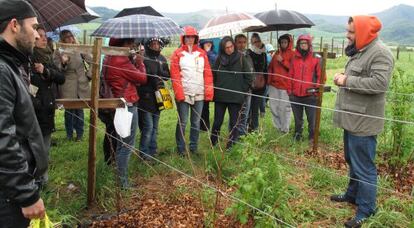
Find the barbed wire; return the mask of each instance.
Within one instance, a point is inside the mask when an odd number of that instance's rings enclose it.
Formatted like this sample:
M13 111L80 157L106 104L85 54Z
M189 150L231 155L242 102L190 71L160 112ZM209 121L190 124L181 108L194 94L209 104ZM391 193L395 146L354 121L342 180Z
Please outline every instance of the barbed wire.
M219 90L255 97L284 102L297 105L319 109L319 108L333 112L335 112L357 116L376 119L381 120L392 122L395 122L405 124L414 125L414 121L410 121L388 118L371 115L354 112L342 110L326 107L314 105L307 104L299 102L297 102L270 97L255 94L251 93L238 91L220 87L217 87L213 85L212 88ZM111 68L123 71L136 73L136 71L121 68L109 65L104 64L101 66ZM172 81L180 81L178 80L174 80L174 79L146 73L147 76L161 78L165 79L169 79ZM186 83L188 83L204 87L206 85L197 83L196 82L186 81Z
M406 197L411 197L411 196L397 192L397 191L383 187L361 180L347 176L341 176L345 178L346 178L373 186L377 187L381 189L385 190L398 195ZM331 171L325 168L319 166L315 166L306 164L307 167L318 169L323 171L328 172L333 175L338 175L338 173L334 172ZM295 160L291 158L285 157L278 154L275 155L279 156L284 159L290 161L295 162ZM191 127L191 129L198 130L196 131L201 131L200 129L196 129ZM142 111L146 111L138 107L136 108ZM85 104L86 104L90 107L87 103L85 100ZM294 102L292 103L296 103L300 104L302 103ZM222 138L221 136L217 135L218 137ZM315 107L317 106L313 106L311 107ZM212 135L211 132L210 135ZM245 146L247 145L248 146L246 143ZM237 142L232 142L235 143Z

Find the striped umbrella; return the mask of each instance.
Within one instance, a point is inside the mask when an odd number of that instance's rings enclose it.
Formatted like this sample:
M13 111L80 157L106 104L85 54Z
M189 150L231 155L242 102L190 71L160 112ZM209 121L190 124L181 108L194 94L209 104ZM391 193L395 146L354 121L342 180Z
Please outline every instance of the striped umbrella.
M153 16L147 15L130 15L125 17L113 18L108 20L101 24L99 28L92 33L92 36L108 37L115 38L142 38L161 37L174 36L172 35L182 34L183 30L172 19L164 17Z
M200 30L199 34L200 38L207 39L205 38L210 38L223 37L223 36L235 34L243 32L244 29L250 27L261 27L266 25L256 18L246 13L232 13L224 15L216 17L209 20L202 30Z
M38 20L40 24L44 26L47 31L52 31L62 25L66 22L85 13L87 13L85 5L85 0L29 0L29 1L37 12L38 16Z

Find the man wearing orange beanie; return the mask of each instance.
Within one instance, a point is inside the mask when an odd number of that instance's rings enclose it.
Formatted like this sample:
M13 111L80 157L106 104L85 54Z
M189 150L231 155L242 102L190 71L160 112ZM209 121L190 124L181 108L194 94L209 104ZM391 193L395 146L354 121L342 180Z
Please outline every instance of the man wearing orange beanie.
M376 16L356 16L349 18L346 35L349 42L345 52L349 58L345 68L345 73L336 73L333 82L340 87L338 93L335 107L334 122L336 126L344 129L344 155L349 168L349 184L345 194L331 196L331 200L335 202L347 202L358 206L356 216L345 223L345 227L359 227L369 217L375 213L376 207L377 179L377 172L374 160L376 153L377 135L384 129L385 97L393 70L394 64L392 53L378 38L378 34L381 28L381 23Z

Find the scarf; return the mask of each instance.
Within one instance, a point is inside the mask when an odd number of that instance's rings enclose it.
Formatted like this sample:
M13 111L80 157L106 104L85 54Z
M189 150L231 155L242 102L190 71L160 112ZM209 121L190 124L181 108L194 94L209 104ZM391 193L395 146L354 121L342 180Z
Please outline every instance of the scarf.
M257 47L253 45L251 49L253 52L259 55L264 54L262 53L266 53L265 45L261 45L263 46L261 48L257 48Z
M228 55L224 53L219 56L220 61L220 65L224 66L225 67L230 65L234 65L236 62L240 60L241 56L240 52L239 52L235 50L231 55Z
M37 63L47 64L51 63L52 59L52 52L48 47L44 48L39 48L35 47L34 50L32 58L32 62Z

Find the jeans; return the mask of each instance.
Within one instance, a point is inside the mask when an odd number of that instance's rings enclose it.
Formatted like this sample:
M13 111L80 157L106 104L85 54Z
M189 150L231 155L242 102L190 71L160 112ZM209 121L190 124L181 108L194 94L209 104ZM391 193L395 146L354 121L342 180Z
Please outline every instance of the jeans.
M249 119L249 131L254 131L258 129L259 127L259 112L260 106L262 102L263 98L262 97L252 96L251 99L251 103Z
M260 112L260 113L264 114L265 113L266 105L268 98L267 98L269 94L268 92L269 90L269 86L266 86L263 96L267 97L266 98L262 98L261 101L259 108Z
M210 120L209 103L211 102L204 102L203 108L200 121L200 130L204 131L208 131L210 128Z
M128 164L130 156L132 152L135 148L135 137L138 124L138 116L137 107L135 106L129 106L127 110L133 114L133 115L131 127L131 135L125 138L121 138L118 134L117 137L120 141L117 144L115 159L116 159L117 169L119 177L120 177L121 185L123 188L127 188L129 186L128 183Z
M104 160L107 165L109 165L114 161L115 153L117 146L116 133L113 121L114 117L115 111L102 109L98 111L98 115L100 119L105 125L106 126L105 130L105 134L103 142L103 144Z
M84 129L84 113L83 109L66 109L65 112L64 116L66 133L68 139L72 139L73 137L73 131L75 128L77 139L81 139L83 137Z
M247 131L248 125L248 121L251 103L251 100L252 96L250 95L246 95L245 98L245 100L241 107L241 111L240 120L238 125L239 135L242 136L247 134L248 130ZM228 127L230 128L230 126ZM230 130L232 129L228 129Z
M3 198L5 197L0 197L0 228L26 228L29 226L30 220L24 217L21 210L21 207L15 204L10 202L10 200Z
M218 138L220 134L220 130L225 114L226 109L228 109L229 113L229 117L230 133L228 142L226 148L230 148L234 143L238 141L239 137L239 131L236 126L238 125L242 104L216 102L215 105L214 119L211 136L210 138L213 145L216 145L218 141Z
M289 100L292 102L300 103L302 104L291 104L292 110L294 115L295 125L295 137L296 135L301 138L303 130L303 123L304 125L303 117L303 113L305 110L306 114L308 123L308 129L309 137L308 135L309 140L313 140L314 134L315 123L316 113L316 108L302 105L303 104L309 105L316 106L317 102L317 97L315 96L308 96L304 97L290 96Z
M195 101L194 105L184 102L176 102L178 114L179 116L176 128L176 141L177 145L178 153L184 154L186 150L185 145L186 147L185 138L185 131L190 109L191 109L190 122L191 122L190 137L190 142L189 146L190 152L195 152L197 151L199 135L200 123L201 114L203 107L204 101Z
M140 111L139 113L140 117L142 120L142 125L140 143L140 152L142 156L146 159L150 159L156 154L157 148L157 139L158 127L160 116L160 111L155 112L155 113ZM146 156L144 155L149 155L152 157Z
M350 179L347 190L345 195L350 198L355 200L358 207L356 218L360 219L368 217L374 213L376 209L377 177L377 171L375 163L376 149L377 142L376 140L376 136L356 136L345 130L344 131L344 151L345 159L349 167L349 175Z
M289 131L290 124L291 118L291 106L289 102L289 97L286 90L278 89L272 86L269 86L269 98L273 98L275 99L270 99L269 104L272 115L273 124L275 128L284 133L290 132Z

